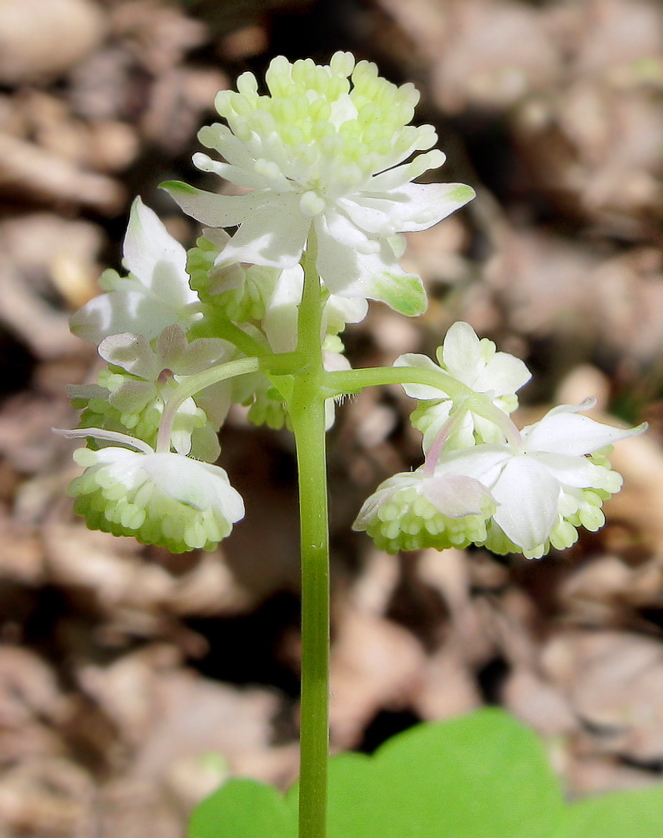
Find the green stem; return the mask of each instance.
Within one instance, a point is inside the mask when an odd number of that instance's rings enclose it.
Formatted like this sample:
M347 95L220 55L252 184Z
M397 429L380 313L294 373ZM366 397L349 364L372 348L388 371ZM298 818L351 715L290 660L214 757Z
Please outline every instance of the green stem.
M215 383L240 375L256 371L259 367L258 358L250 357L236 360L220 364L196 374L188 376L180 381L177 389L165 406L159 427L156 445L156 451L162 453L170 451L170 443L174 420L178 409L187 399Z
M365 387L392 384L418 384L440 389L442 398L452 398L466 409L492 422L501 429L509 443L517 447L522 444L520 433L516 426L506 413L494 405L489 398L475 391L441 369L409 366L397 366L393 367L381 367L333 372L326 372L324 378L325 394L330 397L358 392Z
M302 633L299 811L299 838L324 838L326 832L329 678L329 545L326 474L325 398L322 386L324 371L322 362L321 335L322 302L320 282L315 267L315 241L310 241L304 260L305 278L303 295L299 313L297 351L308 363L296 374L289 406L297 450L299 475L300 531L301 535Z

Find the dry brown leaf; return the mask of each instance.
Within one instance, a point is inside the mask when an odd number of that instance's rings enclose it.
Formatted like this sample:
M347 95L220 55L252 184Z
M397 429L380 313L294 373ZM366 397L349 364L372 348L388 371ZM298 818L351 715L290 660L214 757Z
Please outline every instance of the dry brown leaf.
M29 84L56 77L71 68L101 43L106 27L106 19L99 5L88 0L48 0L47 4L40 0L4 0L0 5L0 81L5 85Z
M598 753L615 754L645 764L663 759L663 705L660 699L663 689L663 645L660 640L631 633L602 631L598 632L567 632L552 639L543 651L542 663L548 676L564 693L574 714L584 728L586 735Z
M422 648L413 635L395 623L357 609L347 608L338 616L338 627L331 651L331 695L330 718L331 741L335 749L349 748L357 745L367 724L381 709L399 710L409 707L417 692L426 667L426 659Z
M83 205L109 215L116 215L124 205L125 191L119 182L107 176L79 168L64 158L35 144L0 133L0 195L38 202L65 202L74 206Z

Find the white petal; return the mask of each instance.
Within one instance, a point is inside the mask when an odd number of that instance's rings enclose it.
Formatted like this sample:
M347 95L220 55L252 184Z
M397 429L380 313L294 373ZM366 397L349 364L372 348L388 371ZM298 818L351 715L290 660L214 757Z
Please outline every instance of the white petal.
M393 254L386 241L380 241L380 252L367 254L351 251L323 233L319 234L319 249L318 266L320 274L325 284L333 293L350 297L366 297L384 302L392 308L407 316L416 316L424 312L427 306L427 298L420 276L405 273L393 258Z
M299 262L304 248L310 227L311 219L302 214L298 207L299 199L294 192L281 195L273 195L253 211L248 219L244 221L222 253L221 263L242 262L278 268L291 268Z
M454 518L463 517L470 514L481 514L487 500L491 500L491 494L478 480L462 475L447 475L424 479L422 487L423 493L440 512L449 517Z
M251 169L254 161L247 149L247 146L236 137L227 125L220 123L202 127L198 134L198 138L203 145L209 148L217 150L230 165L243 169Z
M155 398L156 392L153 382L145 381L128 380L115 391L109 394L108 401L122 413L134 413L140 411L150 402Z
M274 352L287 352L295 349L297 340L297 328L298 308L301 301L303 285L303 270L299 264L280 272L273 291L266 306L265 314L262 321L262 327L271 347Z
M387 502L398 490L399 486L396 486L385 489L379 487L377 491L368 497L362 506L351 528L356 531L364 531L371 520L375 515L380 506Z
M341 320L344 323L357 323L362 321L366 316L368 305L366 300L361 298L346 298L338 295L330 294L323 312L323 323L325 334L329 331L326 327L327 323L336 323Z
M441 389L425 385L404 383L402 386L407 395L412 398L422 400L438 400L448 399L447 394ZM393 366L400 367L412 367L418 369L426 369L440 373L440 368L427 356L415 353L408 353L398 357L394 362Z
M254 171L236 167L223 162L214 160L204 153L199 152L193 155L192 161L196 167L203 171L212 173L239 186L252 189L263 189L268 187L269 185L265 177Z
M473 385L479 368L483 366L480 341L472 327L467 323L460 321L453 324L448 330L444 340L442 351L442 359L444 364L453 375L469 386Z
M392 234L396 229L391 222L390 210L393 205L392 201L385 199L379 199L372 196L357 195L350 198L342 198L337 201L337 205L341 207L353 224L366 233L374 235Z
M531 550L547 540L557 515L560 487L558 481L542 466L526 456L512 457L504 468L500 477L491 490L494 498L499 505L494 515L494 520L514 543L524 550Z
M170 235L154 212L143 204L138 197L131 207L130 219L124 244L124 265L133 274L147 287L154 290L158 288L161 295L172 299L174 303L185 303L195 301L196 295L189 287L186 269L186 252L183 246Z
M69 319L71 331L79 338L98 344L106 337L126 332L139 333L150 339L156 337L166 326L189 319L186 311L170 304L153 293L137 282L129 282L125 284L135 290L119 290L100 295L89 302Z
M361 247L365 248L370 239L363 230L358 227L354 219L350 214L350 209L358 209L354 203L346 199L340 199L335 204L348 215L331 208L324 213L324 226L327 233L338 242L347 247L357 248Z
M392 163L393 167L372 177L369 182L367 191L374 193L388 193L403 186L412 180L410 163L399 166L398 163L410 156L411 150L403 156ZM442 166L446 160L446 156L440 152L441 156L439 160L438 166Z
M567 486L578 488L588 488L601 485L606 469L593 463L583 456L544 452L534 452L527 455L530 459L536 461L561 483Z
M241 497L229 484L227 474L222 468L193 460L173 453L147 455L142 462L142 469L151 477L161 490L177 501L200 511L217 505L226 519L232 524L244 515L244 507Z
M327 216L323 214L314 220L318 247L317 265L320 276L328 289L334 294L343 294L350 288L355 288L360 276L360 271L356 253L352 248L340 243L330 232ZM355 295L351 293L347 296L363 296L360 292Z
M584 455L595 451L622 439L642 433L645 429L643 425L630 429L624 429L602 424L588 417L569 412L550 412L538 422L522 430L525 441L525 449L530 452L540 451L573 455Z
M516 393L531 377L531 373L521 359L504 352L497 352L488 362L476 381L476 388L485 392L489 391L498 396Z
M446 183L418 184L412 183L399 188L392 196L394 203L390 216L396 232L417 231L427 229L469 202L476 194L470 186L456 183Z
M203 371L215 363L220 363L225 355L229 357L233 347L229 342L218 338L199 338L187 345L182 353L177 359L170 362L167 366L177 375L190 375Z
M154 380L158 374L156 358L147 338L138 334L125 333L110 336L101 342L98 349L99 355L109 363L120 367L132 374L147 380Z
M500 478L504 469L513 457L511 450L506 445L496 444L480 444L468 449L459 450L443 454L435 468L435 475L460 474L475 478L492 491L494 486Z
M159 372L166 368L172 371L185 352L188 346L185 332L178 324L172 324L162 331L158 337L156 347L156 356L159 367Z
M197 189L187 184L175 181L161 183L161 188L166 189L184 212L204 224L211 227L218 227L235 226L250 218L253 212L264 204L266 197L274 194L267 190L257 190L243 195L233 196L221 195Z

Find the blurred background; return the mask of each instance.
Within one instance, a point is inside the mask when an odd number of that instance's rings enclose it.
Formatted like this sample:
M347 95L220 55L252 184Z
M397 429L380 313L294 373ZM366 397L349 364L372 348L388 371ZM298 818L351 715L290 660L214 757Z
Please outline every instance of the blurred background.
M213 119L213 96L247 68L261 74L274 54L325 61L339 48L375 62L390 81L413 81L423 94L416 119L435 124L448 160L436 179L470 183L479 195L466 209L427 231L411 235L403 263L423 276L431 300L427 315L413 322L375 304L368 319L346 334L347 354L354 365L389 364L402 352L433 352L450 324L460 318L530 365L535 377L522 394L521 425L541 415L555 399L574 404L596 395L596 417L652 425L649 435L620 443L612 461L626 478L625 489L607 505L608 525L567 551L538 561L493 556L480 549L387 556L349 528L363 500L386 476L420 463L420 441L406 421L412 405L398 388L368 391L342 406L330 438L329 458L333 549L332 748L372 751L388 737L421 720L444 719L487 703L503 706L543 735L569 796L660 782L663 769L663 262L661 248L663 145L663 5L654 0L127 0L2 0L0 6L0 778L1 838L182 837L188 811L230 774L250 775L285 787L296 777L299 615L296 480L291 436L248 425L242 411L234 411L222 435L222 463L246 499L247 516L218 552L177 555L85 530L64 490L76 472L69 443L49 429L76 425L64 385L92 381L98 368L94 350L68 334L67 316L96 293L100 271L119 264L130 201L139 193L184 244L192 245L197 231L156 184L172 177L217 189L190 164L199 126Z

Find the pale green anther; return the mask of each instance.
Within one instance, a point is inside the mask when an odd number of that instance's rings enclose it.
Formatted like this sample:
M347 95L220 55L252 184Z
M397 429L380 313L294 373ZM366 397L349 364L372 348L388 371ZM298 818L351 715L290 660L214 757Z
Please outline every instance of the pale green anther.
M81 448L74 451L73 458L76 463L85 468L86 468L96 463L96 456L95 452L87 448Z
M261 158L255 161L254 168L256 172L270 179L277 180L281 178L281 172L276 163Z
M445 159L443 153L435 149L420 155L408 164L407 171L409 178L412 179L419 176L428 170L436 168L442 165Z
M345 78L337 77L333 77L329 83L327 94L329 99L332 101L338 100L341 96L346 95L350 92L350 86L348 80Z
M232 110L230 103L233 95L233 92L229 90L221 90L216 95L214 101L214 106L216 110L221 116L226 117L228 116L228 112Z
M351 52L337 52L332 57L330 61L330 68L332 75L340 77L347 77L351 75L355 66L355 59Z
M307 77L306 73L307 69L306 60L301 59L296 61L291 65L290 76L295 83L299 85L304 85L307 81ZM267 74L269 75L269 69Z
M406 103L413 108L419 103L420 97L420 93L412 82L407 82L400 87L399 89L401 96Z
M277 130L277 120L269 112L262 110L258 110L251 113L250 120L250 124L253 129L257 133L265 135Z
M300 127L291 124L283 126L280 131L280 136L287 145L293 146L304 142L304 134Z
M323 198L322 198L314 192L308 191L301 196L299 204L301 210L304 214L312 217L324 211L326 204Z
M252 133L251 129L245 120L238 119L228 116L227 119L236 137L242 142L248 144L252 138Z
M402 123L410 122L414 116L415 108L408 103L400 103L395 107L394 119Z
M285 124L289 122L293 122L296 118L296 106L294 98L280 98L272 100L271 110L274 117L277 122Z
M254 74L250 72L243 72L237 79L236 83L237 89L242 95L246 96L252 94L257 94L258 88L257 80Z
M593 506L601 507L603 502L604 498L602 498L596 493L586 489L583 493L585 501Z
M317 121L325 121L329 119L331 115L331 105L324 98L320 98L310 104L310 119Z
M414 128L416 135L417 150L425 151L433 146L437 141L437 134L433 126L425 124Z
M270 63L265 75L265 79L268 87L272 95L279 95L279 86L285 82L290 82L292 70L290 63L284 56L276 56Z
M363 87L369 83L372 79L376 79L378 75L377 66L365 60L361 60L356 65L352 73L352 78L353 84L357 87Z
M399 505L392 503L387 503L379 510L378 515L381 521L387 522L394 521L398 519L401 513L401 510Z
M198 138L202 145L208 148L214 148L218 140L218 130L221 124L217 123L210 126L205 126L199 130Z
M566 549L574 544L577 540L578 536L576 528L567 521L563 520L556 524L551 532L550 541L552 545L556 549L561 550Z
M254 109L248 98L235 94L230 103L234 112L236 115L245 117L252 113Z
M605 522L605 517L601 509L594 506L588 505L588 506L581 508L579 512L579 519L583 526L590 531L596 531L602 527Z
M361 128L357 120L349 120L341 125L339 129L339 134L348 144L358 143L361 137ZM361 149L353 148L351 144L350 147L346 149L346 153L357 152L355 153L360 153Z

